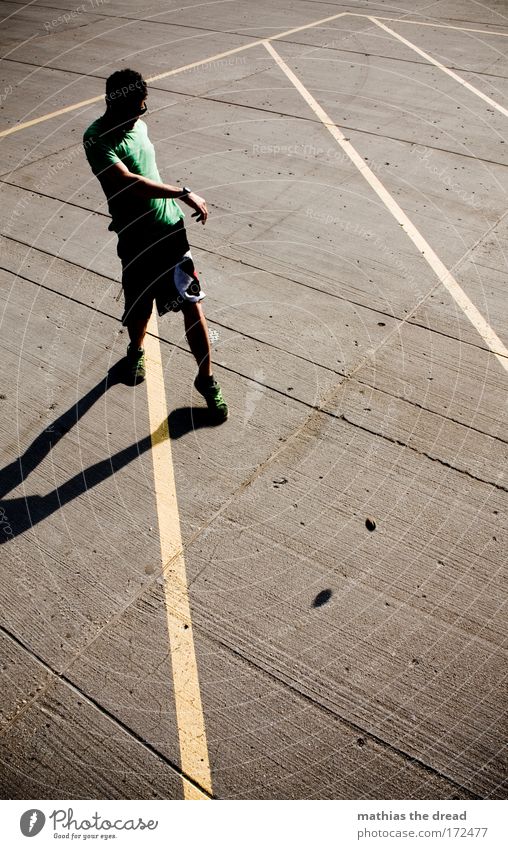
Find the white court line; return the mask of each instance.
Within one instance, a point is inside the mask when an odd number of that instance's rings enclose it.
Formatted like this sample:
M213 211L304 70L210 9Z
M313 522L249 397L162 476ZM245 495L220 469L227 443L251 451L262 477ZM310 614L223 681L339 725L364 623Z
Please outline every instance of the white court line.
M265 39L264 46L313 111L363 176L395 219L402 227L449 293L480 335L490 350L497 358L503 367L508 373L508 350L495 332L490 326L450 272L409 218L336 125L299 79L283 60L269 41Z
M472 32L481 34L494 35L504 37L508 37L508 33L491 30L486 30L442 24L435 22L431 22L417 21L409 19L400 19L376 15L378 20L385 20L393 22L401 22L415 25L450 29L458 31ZM364 18L370 18L369 14L353 13L348 12L346 15Z
M394 37L442 71L490 105L507 117L508 117L508 110L491 98L486 95L447 67L417 46L385 25L378 19L372 16L367 16L371 21Z

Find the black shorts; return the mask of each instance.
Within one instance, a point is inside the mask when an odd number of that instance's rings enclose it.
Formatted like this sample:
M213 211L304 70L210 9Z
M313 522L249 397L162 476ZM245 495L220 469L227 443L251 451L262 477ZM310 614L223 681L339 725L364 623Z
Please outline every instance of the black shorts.
M147 320L151 314L155 299L159 316L171 311L179 311L187 303L201 301L205 296L196 273L183 222L180 222L152 238L132 235L128 239L120 237L117 250L122 262L122 283L125 300L125 308L121 323L125 325L132 320Z

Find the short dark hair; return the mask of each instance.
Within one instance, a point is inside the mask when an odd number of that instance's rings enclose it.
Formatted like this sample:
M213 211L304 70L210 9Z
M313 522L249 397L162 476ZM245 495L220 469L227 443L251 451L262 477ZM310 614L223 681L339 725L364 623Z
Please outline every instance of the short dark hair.
M147 96L148 91L146 82L140 73L129 68L117 71L110 75L106 81L106 98L107 104L111 106L125 107L145 99Z

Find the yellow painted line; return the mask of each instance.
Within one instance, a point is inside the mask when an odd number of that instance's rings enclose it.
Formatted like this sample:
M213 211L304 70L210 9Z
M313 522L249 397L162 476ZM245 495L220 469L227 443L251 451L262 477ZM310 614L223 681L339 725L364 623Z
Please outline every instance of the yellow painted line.
M504 37L508 37L508 33L492 30L487 30L451 25L447 25L429 21L418 21L406 18L401 19L378 15L375 17L379 20L385 20L393 22L400 22L420 26L424 26L450 29L460 31L470 32L482 34L495 35ZM356 17L367 18L371 17L368 13L354 13L348 12L347 15Z
M271 36L265 39L260 39L258 43L265 43L265 41L282 38L289 35L311 28L315 27L347 15L347 12L341 12L328 17L317 20L309 24L302 25L285 31Z
M172 69L153 76L146 79L147 82L152 82L174 75L199 66L222 58L251 48L260 43L260 40L256 40L246 44L214 55L180 67L176 69Z
M0 132L0 138L5 137L13 133L18 132L29 127L74 110L79 109L79 108L104 99L103 93L102 95L85 100L44 115L15 125Z
M147 82L153 82L167 77L193 68L201 64L205 64L216 60L251 48L263 44L266 39L261 38L244 45L223 52L179 68L170 70L154 76L147 78ZM347 14L343 12L298 27L269 36L268 40L280 38L300 31L306 29L318 26L323 23L332 21Z
M379 25L381 20L397 21L420 25L433 26L508 37L508 33L474 29L400 19L380 17L375 19L368 15L359 13L342 12L273 35L265 39L257 39L239 47L213 55L189 64L147 78L147 82L153 82L191 69L199 66L251 48L255 46L324 24L344 16L366 18L372 20ZM4 130L0 131L1 138L80 108L103 100L104 94L75 103L25 122L22 122ZM451 71L438 63L422 51L419 51L428 59L453 75ZM402 41L402 37L385 27L390 32ZM408 42L409 46L418 51L417 47ZM469 86L465 81L459 78L462 83ZM470 87L477 93L481 95L474 87ZM497 108L503 109L499 104L495 104Z
M83 107L104 100L104 93L99 95L67 106L55 111L15 125L0 132L0 138L22 130ZM256 44L260 44L260 40L249 43L240 47L214 55L190 64L147 78L146 82L152 82L174 74L180 73L203 64L216 60L240 51L248 49Z
M104 100L104 93L97 96L75 103L38 117L15 125L0 132L0 139L9 135L88 105ZM220 59L251 48L264 43L265 39L256 39L244 45L216 54L186 65L157 74L146 79L148 83L154 82ZM275 39L306 29L318 26L323 23L342 17L347 14L343 12L276 34L269 37Z
M500 112L506 117L508 117L508 109L507 109L485 94L464 79L459 75L447 67L413 43L390 28L373 16L369 16L369 19L378 26L407 46L412 50L467 89L482 99Z
M199 683L178 507L168 423L168 414L159 340L157 320L154 312L150 321L145 341L148 407L151 434L155 492L163 570L165 600L171 657L176 713L182 772L203 789L203 794L189 781L183 780L184 799L203 799L212 794L212 787L206 733Z
M183 780L184 798L186 800L210 800L210 797L184 778Z
M269 41L264 41L265 47L275 60L278 65L302 96L312 110L350 159L412 241L441 282L480 335L490 350L497 358L505 370L508 371L508 350L495 332L490 326L450 272L409 218L351 144L321 106L285 62Z

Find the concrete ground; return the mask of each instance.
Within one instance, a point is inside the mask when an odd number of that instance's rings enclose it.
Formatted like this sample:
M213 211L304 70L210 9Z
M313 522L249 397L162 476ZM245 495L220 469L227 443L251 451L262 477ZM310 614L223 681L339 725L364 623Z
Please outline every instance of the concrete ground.
M508 18L504 0L415 0L402 6L390 1L228 0L198 4L153 0L147 8L133 0L50 0L28 4L2 1L1 104L1 382L2 701L1 778L4 798L307 798L494 799L505 798L506 573L507 354L506 253ZM152 78L147 122L164 181L194 186L212 210L205 229L187 217L190 241L206 291L216 373L230 406L230 420L212 428L192 386L195 370L179 316L164 316L152 328L149 379L134 389L123 384L119 367L127 343L121 325L120 269L103 195L82 153L81 133L102 110L104 79L126 64Z

